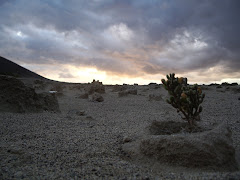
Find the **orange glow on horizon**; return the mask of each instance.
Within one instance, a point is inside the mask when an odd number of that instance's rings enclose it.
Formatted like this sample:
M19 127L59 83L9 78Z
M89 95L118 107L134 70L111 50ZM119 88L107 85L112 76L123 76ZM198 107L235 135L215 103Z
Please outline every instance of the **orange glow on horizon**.
M125 75L114 74L113 72L109 73L105 71L101 71L94 67L78 67L71 65L58 65L56 69L56 65L49 65L49 64L34 66L36 65L27 65L23 64L24 67L33 71L49 79L65 82L80 83L85 83L92 82L93 79L101 81L104 84L121 84L125 83L128 84L132 84L136 83L140 85L146 85L150 83L156 83L160 84L162 78L166 78L166 74L146 74L142 73L142 76ZM187 77L190 84L198 83L199 84L204 84L217 83L221 84L223 82L227 82L231 83L236 82L240 84L239 73L233 75L226 78L226 76L221 74L220 67L213 67L203 72L189 72L180 74L176 74L177 77ZM62 77L61 74L68 74L72 76L66 77ZM211 71L218 72L220 73L215 74Z

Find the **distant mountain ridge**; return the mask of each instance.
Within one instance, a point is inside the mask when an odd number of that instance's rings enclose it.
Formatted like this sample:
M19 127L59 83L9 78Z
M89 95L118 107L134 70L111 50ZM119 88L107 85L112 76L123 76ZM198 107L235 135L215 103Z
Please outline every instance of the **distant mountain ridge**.
M23 67L5 58L0 56L0 75L6 75L13 76L21 78L29 78L44 79L48 79Z

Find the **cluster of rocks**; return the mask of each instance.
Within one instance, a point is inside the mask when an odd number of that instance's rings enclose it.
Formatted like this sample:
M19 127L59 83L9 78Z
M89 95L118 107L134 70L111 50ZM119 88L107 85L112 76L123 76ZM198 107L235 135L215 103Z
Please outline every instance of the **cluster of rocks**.
M88 99L93 102L103 102L104 100L104 99L101 94L105 93L105 88L103 84L102 83L102 82L97 81L93 80L93 82L88 84L84 87L84 90L85 92L79 96L79 98L84 99Z
M37 94L33 88L28 87L24 85L24 83L14 77L0 76L0 111L3 112L15 112L19 113L30 112L35 112L50 111L59 112L59 105L57 99L54 94L45 93Z
M86 94L90 95L96 92L96 93L100 93L101 94L105 93L105 88L103 84L97 80L98 81L93 80L93 82L86 85L84 89Z

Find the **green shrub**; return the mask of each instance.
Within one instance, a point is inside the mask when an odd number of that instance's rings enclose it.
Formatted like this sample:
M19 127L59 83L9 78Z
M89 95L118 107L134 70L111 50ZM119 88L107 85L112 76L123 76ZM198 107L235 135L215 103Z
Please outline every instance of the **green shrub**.
M171 98L167 99L167 103L171 104L173 107L177 109L177 112L181 112L184 116L183 119L187 120L189 124L190 128L194 126L196 120L201 120L199 115L202 111L202 106L199 105L202 103L205 96L202 92L201 88L196 84L192 85L192 86L187 84L186 80L188 79L180 77L182 78L175 77L174 73L171 74L166 76L168 80L162 79L162 82L164 87L168 92Z

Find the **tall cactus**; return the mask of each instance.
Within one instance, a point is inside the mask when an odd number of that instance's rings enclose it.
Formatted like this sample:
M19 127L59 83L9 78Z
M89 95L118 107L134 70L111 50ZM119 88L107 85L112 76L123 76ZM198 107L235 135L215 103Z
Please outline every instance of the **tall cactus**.
M166 76L168 80L162 79L162 82L164 87L168 92L171 98L167 99L167 103L171 104L173 107L177 109L177 112L181 112L184 116L183 120L184 118L188 121L190 127L192 127L195 125L195 121L200 117L199 115L202 111L202 106L199 105L202 103L205 96L200 87L199 88L197 84L191 85L193 86L187 85L187 80L188 79L180 77L182 78L175 77L174 73L171 74Z

